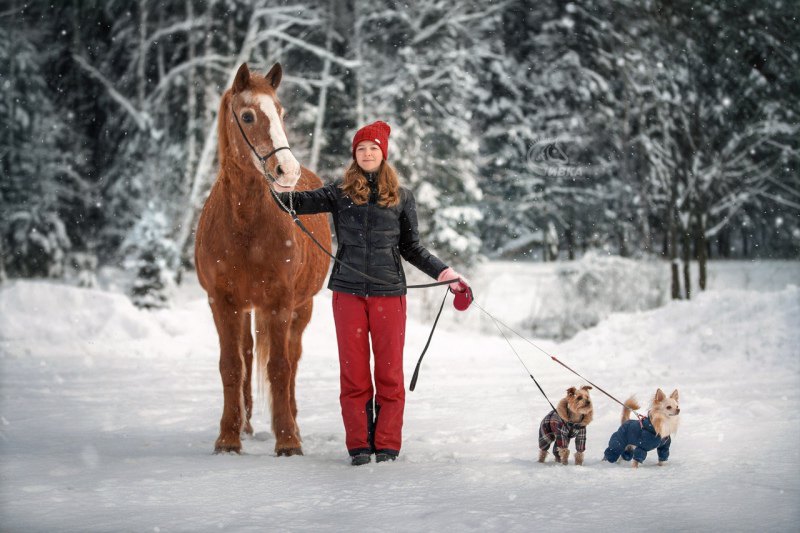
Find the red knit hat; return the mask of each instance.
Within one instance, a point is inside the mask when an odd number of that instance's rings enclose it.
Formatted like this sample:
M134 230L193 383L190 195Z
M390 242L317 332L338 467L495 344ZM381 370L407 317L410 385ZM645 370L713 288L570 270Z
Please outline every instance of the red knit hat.
M378 121L360 128L354 136L352 144L352 155L354 160L357 145L363 141L372 141L379 145L384 159L388 159L388 142L391 129L389 125L382 121Z

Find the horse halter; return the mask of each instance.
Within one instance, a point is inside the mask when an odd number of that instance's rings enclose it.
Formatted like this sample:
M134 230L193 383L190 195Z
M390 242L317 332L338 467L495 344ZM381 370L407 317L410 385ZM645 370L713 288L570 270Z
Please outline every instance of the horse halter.
M289 146L279 147L274 149L265 155L261 157L254 146L249 140L240 122L237 114L231 105L230 110L233 115L240 132L242 136L252 152L261 163L264 176L273 182L277 183L277 180L267 168L266 165L267 160L280 150L290 150Z

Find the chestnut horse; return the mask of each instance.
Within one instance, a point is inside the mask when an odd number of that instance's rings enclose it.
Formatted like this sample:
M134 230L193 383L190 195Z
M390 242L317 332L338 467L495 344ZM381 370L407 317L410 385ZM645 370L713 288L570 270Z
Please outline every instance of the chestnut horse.
M222 96L218 118L218 147L220 170L198 222L195 252L196 269L200 283L207 293L219 338L220 350L219 368L223 384L224 404L215 451L240 453L241 449L240 431L251 435L253 350L254 341L259 374L266 372L271 398L272 424L277 455L302 455L301 440L296 420L295 378L302 349L300 339L312 315L312 298L322 288L329 262L328 256L315 247L271 197L267 175L278 191L315 189L322 186L321 179L297 162L289 149L283 122L283 109L276 95L282 76L281 64L275 64L265 77L252 73L244 63L239 69L232 86ZM301 216L305 224L329 250L332 239L326 215ZM255 317L255 340L251 334L251 314Z

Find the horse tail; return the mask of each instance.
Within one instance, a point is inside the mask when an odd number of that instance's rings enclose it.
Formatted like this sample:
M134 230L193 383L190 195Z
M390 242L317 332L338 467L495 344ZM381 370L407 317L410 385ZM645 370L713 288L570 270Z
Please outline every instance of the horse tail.
M641 407L634 395L629 398L625 401L624 406L622 410L621 420L620 424L623 424L630 419L630 415L633 410L637 410Z
M254 336L254 341L255 353L254 362L256 366L255 376L258 383L258 395L264 407L267 400L271 400L271 396L269 392L269 383L267 367L269 361L270 355L269 323L264 310L254 309L253 312L255 318L254 323L255 327Z

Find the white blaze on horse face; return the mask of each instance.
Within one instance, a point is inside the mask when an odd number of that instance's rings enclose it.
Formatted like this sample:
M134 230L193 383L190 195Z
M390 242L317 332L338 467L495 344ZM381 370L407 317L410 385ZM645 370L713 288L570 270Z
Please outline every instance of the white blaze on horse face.
M269 96L264 94L256 95L256 101L259 107L269 120L270 123L269 132L274 148L283 147L290 147L284 130L282 121L278 113L274 100ZM299 163L289 150L279 150L273 157L277 158L278 163L283 171L283 176L279 178L279 183L286 187L294 187L299 179L301 171L301 167Z

